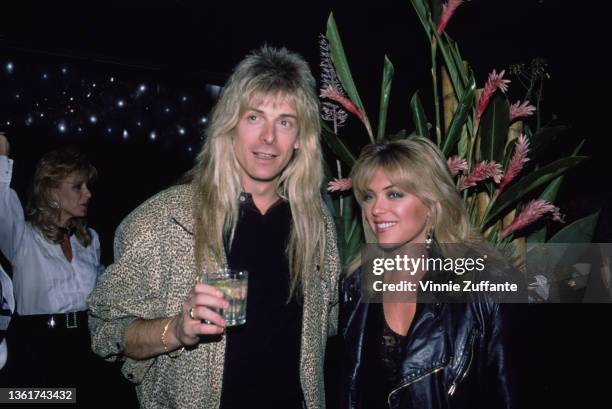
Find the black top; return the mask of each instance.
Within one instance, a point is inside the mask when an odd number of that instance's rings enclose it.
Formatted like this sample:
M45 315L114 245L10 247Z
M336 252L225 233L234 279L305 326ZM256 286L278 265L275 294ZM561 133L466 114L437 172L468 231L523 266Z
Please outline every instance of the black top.
M289 203L279 200L263 216L257 209L250 195L243 193L241 197L240 215L228 259L229 268L249 271L246 324L227 329L227 341L221 405L221 409L230 409L264 407L273 408L301 408L302 397L299 374L302 310L302 305L293 298L288 304L289 286L289 267L286 251L292 219Z
M364 364L360 371L360 391L364 394L361 398L364 403L363 408L372 409L388 409L387 398L398 379L399 369L401 364L402 348L406 337L396 333L389 327L385 319L381 303L371 303L369 309L364 337L365 346L364 351Z

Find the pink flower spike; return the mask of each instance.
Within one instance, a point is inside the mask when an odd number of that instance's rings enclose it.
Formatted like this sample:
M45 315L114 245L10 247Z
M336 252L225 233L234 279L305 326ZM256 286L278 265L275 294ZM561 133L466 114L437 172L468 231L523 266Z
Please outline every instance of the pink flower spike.
M540 219L543 216L548 213L552 214L552 219L563 223L563 217L560 212L560 209L547 201L540 199L529 201L522 211L512 222L512 223L502 230L501 235L502 237L506 237L524 228Z
M517 119L523 117L529 116L533 114L536 110L535 106L529 104L529 101L525 100L522 104L519 100L510 106L510 123Z
M501 165L493 161L488 162L484 161L477 165L476 165L472 171L467 177L460 185L460 190L475 186L480 182L487 179L492 178L496 183L500 183L501 178L503 175L501 168Z
M520 173L524 166L529 160L527 154L529 151L529 141L525 134L521 134L518 139L515 145L515 150L513 156L508 164L506 171L501 181L497 195L499 195L510 182Z
M442 13L437 26L437 33L441 35L444 31L448 23L458 7L463 3L463 0L449 0L448 2L443 4Z
M367 126L368 126L365 121L365 116L357 106L353 104L353 102L345 96L340 93L337 89L329 85L327 88L321 90L320 97L329 99L336 102L340 104L343 108L352 113L356 116Z
M498 75L494 69L489 75L488 79L481 96L479 102L477 113L477 119L479 119L486 109L487 106L491 97L498 88L502 93L506 93L508 89L508 85L511 81L503 78L506 70L502 70Z
M341 191L339 192L351 190L352 186L352 180L349 178L344 178L342 179L333 179L335 180L329 182L327 190L331 192Z
M450 172L453 177L457 175L461 172L466 171L468 168L467 162L465 158L462 158L457 155L456 155L449 158L448 157L447 164Z

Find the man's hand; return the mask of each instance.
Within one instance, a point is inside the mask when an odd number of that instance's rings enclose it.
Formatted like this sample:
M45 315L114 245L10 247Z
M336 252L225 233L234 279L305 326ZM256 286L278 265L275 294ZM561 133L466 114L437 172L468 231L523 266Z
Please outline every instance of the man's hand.
M10 145L4 133L5 132L0 132L0 156L9 156L10 149Z
M229 307L229 303L224 299L221 291L209 285L203 284L196 284L191 290L187 299L183 304L181 313L173 318L167 317L148 320L144 319L136 319L129 326L126 333L124 355L137 360L150 358L162 354L184 347L198 344L200 335L211 335L220 334L225 330L226 322L221 316L211 309L216 308L224 309Z
M200 335L211 335L220 334L225 330L226 322L219 314L212 310L212 308L221 309L229 308L229 303L223 297L223 293L214 287L206 284L198 283L192 289L187 299L183 304L181 313L175 321L174 334L179 343L184 346L189 346L198 343Z

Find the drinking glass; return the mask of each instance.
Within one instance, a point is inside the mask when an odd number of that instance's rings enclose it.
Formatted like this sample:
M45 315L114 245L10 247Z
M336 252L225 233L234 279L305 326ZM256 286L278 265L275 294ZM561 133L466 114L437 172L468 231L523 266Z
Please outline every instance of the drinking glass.
M216 311L226 320L228 327L240 325L246 323L246 310L248 279L248 272L244 270L237 270L227 269L221 271L206 273L204 279L206 283L218 289L224 294L224 298L228 301L229 307L225 309L220 309Z

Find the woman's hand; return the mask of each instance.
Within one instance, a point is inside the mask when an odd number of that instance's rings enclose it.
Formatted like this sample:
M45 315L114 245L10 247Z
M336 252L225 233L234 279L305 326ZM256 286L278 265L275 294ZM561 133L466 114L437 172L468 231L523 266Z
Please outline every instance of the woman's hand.
M212 308L221 309L229 308L229 303L223 297L223 293L214 287L206 284L198 283L193 287L187 299L183 304L181 313L175 321L174 333L178 341L184 346L189 346L198 343L200 335L210 335L221 334L225 330L226 322L219 314L212 310Z
M5 132L0 132L0 156L9 156L10 149L10 145L7 138L4 133Z

